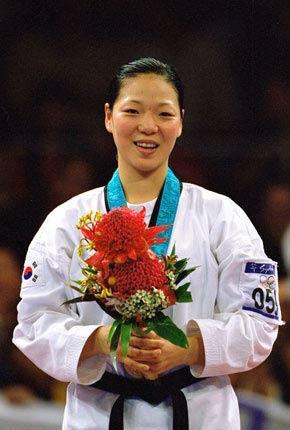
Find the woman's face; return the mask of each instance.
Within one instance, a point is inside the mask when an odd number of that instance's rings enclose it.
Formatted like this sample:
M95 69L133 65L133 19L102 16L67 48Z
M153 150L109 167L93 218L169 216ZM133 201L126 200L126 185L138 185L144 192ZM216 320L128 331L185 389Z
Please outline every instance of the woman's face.
M172 85L165 80L162 76L154 74L140 74L135 77L126 79L123 83L118 97L115 102L112 111L107 103L105 107L105 124L108 131L112 133L117 150L119 168L131 172L146 173L160 171L164 171L168 164L168 159L177 138L182 133L182 121L177 93Z

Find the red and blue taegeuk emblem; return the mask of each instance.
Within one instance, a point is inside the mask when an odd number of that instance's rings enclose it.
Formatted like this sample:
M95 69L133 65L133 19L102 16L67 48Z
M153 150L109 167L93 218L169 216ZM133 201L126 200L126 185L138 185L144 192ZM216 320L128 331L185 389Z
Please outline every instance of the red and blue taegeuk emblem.
M32 268L29 266L28 266L24 269L23 276L25 280L27 280L32 277L33 272Z

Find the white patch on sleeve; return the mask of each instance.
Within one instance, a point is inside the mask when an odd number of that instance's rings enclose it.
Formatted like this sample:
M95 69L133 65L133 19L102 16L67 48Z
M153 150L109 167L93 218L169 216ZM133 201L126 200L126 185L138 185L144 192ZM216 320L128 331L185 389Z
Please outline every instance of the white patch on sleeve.
M25 261L24 268L22 275L22 287L35 286L39 287L44 286L43 265L44 257L42 252L36 249L32 249L28 251Z
M277 263L271 261L253 260L249 260L244 262L240 279L240 286L244 297L243 310L253 314L267 321L271 321L277 324L284 324L281 320L281 312L279 303L277 273Z

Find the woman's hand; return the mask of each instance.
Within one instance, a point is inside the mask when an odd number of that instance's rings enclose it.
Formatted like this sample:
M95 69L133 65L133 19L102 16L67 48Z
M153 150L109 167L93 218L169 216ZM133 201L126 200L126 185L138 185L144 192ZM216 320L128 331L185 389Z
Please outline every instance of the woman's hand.
M202 366L204 365L204 351L201 336L188 336L189 345L188 349L177 346L166 340L161 338L152 331L148 334L143 336L132 335L130 340L128 356L122 360L129 373L142 376L148 379L156 379L160 373L161 374L181 365L187 365L198 364Z
M117 359L123 363L128 373L137 378L144 377L148 379L155 379L159 376L155 372L151 372L150 367L150 363L159 363L159 358L162 353L162 348L164 345L164 340L155 335L155 333L151 332L146 335L140 336L133 334L130 339L129 347L127 356L125 357L122 356L121 348L120 344L117 350Z
M129 343L128 353L125 358L122 354L120 343L117 350L117 359L123 363L128 373L135 377L143 377L147 379L156 379L161 374L181 365L189 365L197 364L204 367L204 350L201 335L188 336L189 347L185 348L179 347L160 337L152 331L146 335L132 334ZM88 339L84 347L80 358L80 362L85 359L98 354L110 355L110 347L108 341L108 336L111 326L101 326L94 331Z
M109 355L110 353L110 346L108 342L108 336L111 326L99 326L90 336L87 340L81 353L80 357L79 364L84 360L98 354Z

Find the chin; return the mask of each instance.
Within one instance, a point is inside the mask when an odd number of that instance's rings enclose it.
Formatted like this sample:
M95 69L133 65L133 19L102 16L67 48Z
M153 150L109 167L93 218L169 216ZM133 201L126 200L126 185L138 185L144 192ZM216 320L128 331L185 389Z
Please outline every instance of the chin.
M139 165L135 167L135 170L141 173L145 174L154 173L158 171L158 170L163 171L164 168L167 168L167 164L166 166L157 164L142 163L142 165Z

